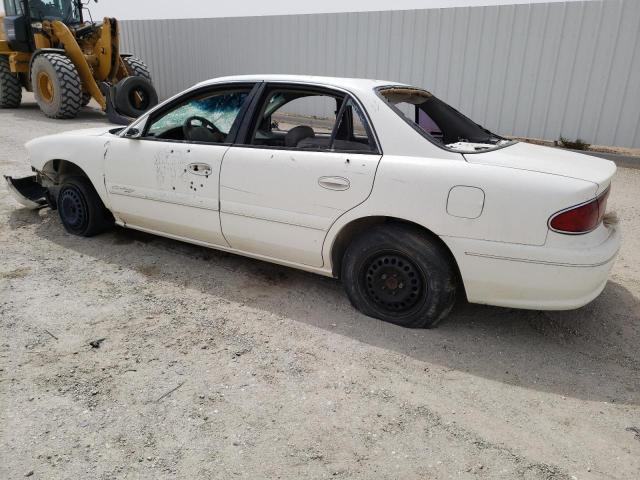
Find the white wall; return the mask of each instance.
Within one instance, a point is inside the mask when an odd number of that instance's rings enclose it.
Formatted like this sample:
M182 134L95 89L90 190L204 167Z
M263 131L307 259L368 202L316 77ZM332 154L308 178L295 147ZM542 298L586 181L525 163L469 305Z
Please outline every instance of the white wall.
M150 65L161 96L165 97L204 79L224 75L250 73L290 73L381 78L423 86L488 128L498 133L556 140L561 135L597 144L640 147L640 0L595 1L400 11L233 18L143 21L122 21L124 47L144 58Z

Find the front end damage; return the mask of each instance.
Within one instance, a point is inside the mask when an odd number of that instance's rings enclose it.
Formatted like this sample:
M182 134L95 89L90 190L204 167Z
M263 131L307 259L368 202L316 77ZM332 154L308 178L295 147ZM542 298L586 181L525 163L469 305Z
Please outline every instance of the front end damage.
M16 178L9 176L4 177L7 183L9 190L17 201L26 208L34 210L42 208L48 205L48 189L41 185L37 176L33 175L28 177Z

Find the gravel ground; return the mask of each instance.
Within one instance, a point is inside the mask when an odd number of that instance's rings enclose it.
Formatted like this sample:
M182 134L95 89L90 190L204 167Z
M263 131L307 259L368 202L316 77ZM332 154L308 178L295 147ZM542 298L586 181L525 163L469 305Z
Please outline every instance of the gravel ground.
M448 321L435 330L408 330L362 316L351 308L338 281L120 228L95 238L83 239L66 234L54 212L21 210L4 187L0 187L0 363L0 479L240 478L459 479L565 479L640 479L640 170L619 169L609 205L618 212L626 236L621 254L604 293L594 303L574 312L520 311L459 303ZM102 124L102 114L88 109L75 121L52 121L43 117L27 97L24 109L0 112L0 173L27 174L29 169L23 142L43 134Z

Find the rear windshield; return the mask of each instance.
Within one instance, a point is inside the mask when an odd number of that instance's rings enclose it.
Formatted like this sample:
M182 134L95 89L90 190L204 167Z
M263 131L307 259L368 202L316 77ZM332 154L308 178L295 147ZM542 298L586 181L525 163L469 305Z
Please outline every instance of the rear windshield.
M491 149L511 143L510 141L493 133L474 122L450 106L440 100L428 91L411 87L386 87L378 91L384 100L389 103L396 112L431 141L444 148L465 153L472 153Z

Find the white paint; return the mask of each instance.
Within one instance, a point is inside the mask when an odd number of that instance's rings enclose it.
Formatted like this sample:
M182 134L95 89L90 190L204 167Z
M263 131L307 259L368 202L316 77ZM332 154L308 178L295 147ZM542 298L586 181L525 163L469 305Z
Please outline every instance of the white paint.
M585 235L564 235L549 231L547 221L556 211L588 201L609 185L616 168L612 162L531 145L518 144L467 156L439 148L418 133L375 94L374 88L386 82L367 80L277 75L229 77L203 82L200 87L259 81L298 83L349 92L365 107L375 129L384 155L349 155L350 166L344 154L211 145L176 144L114 135L105 130L61 134L33 140L27 144L33 168L41 171L51 159L65 159L75 163L86 172L107 207L113 211L119 223L125 226L327 275L332 275L332 250L337 237L352 221L373 216L395 217L427 228L446 242L459 267L469 301L511 307L542 309L573 309L588 303L602 291L620 245L620 235L616 228L602 225ZM191 148L197 161L206 161L219 173L220 191L214 186L202 193L172 191L167 187L176 185ZM477 219L461 218L446 214L449 192L456 186L476 187L485 193L482 213ZM342 177L352 185L348 191L330 191L317 186L319 177ZM156 161L167 149L187 150L173 153L177 166ZM214 199L220 198L220 213Z

